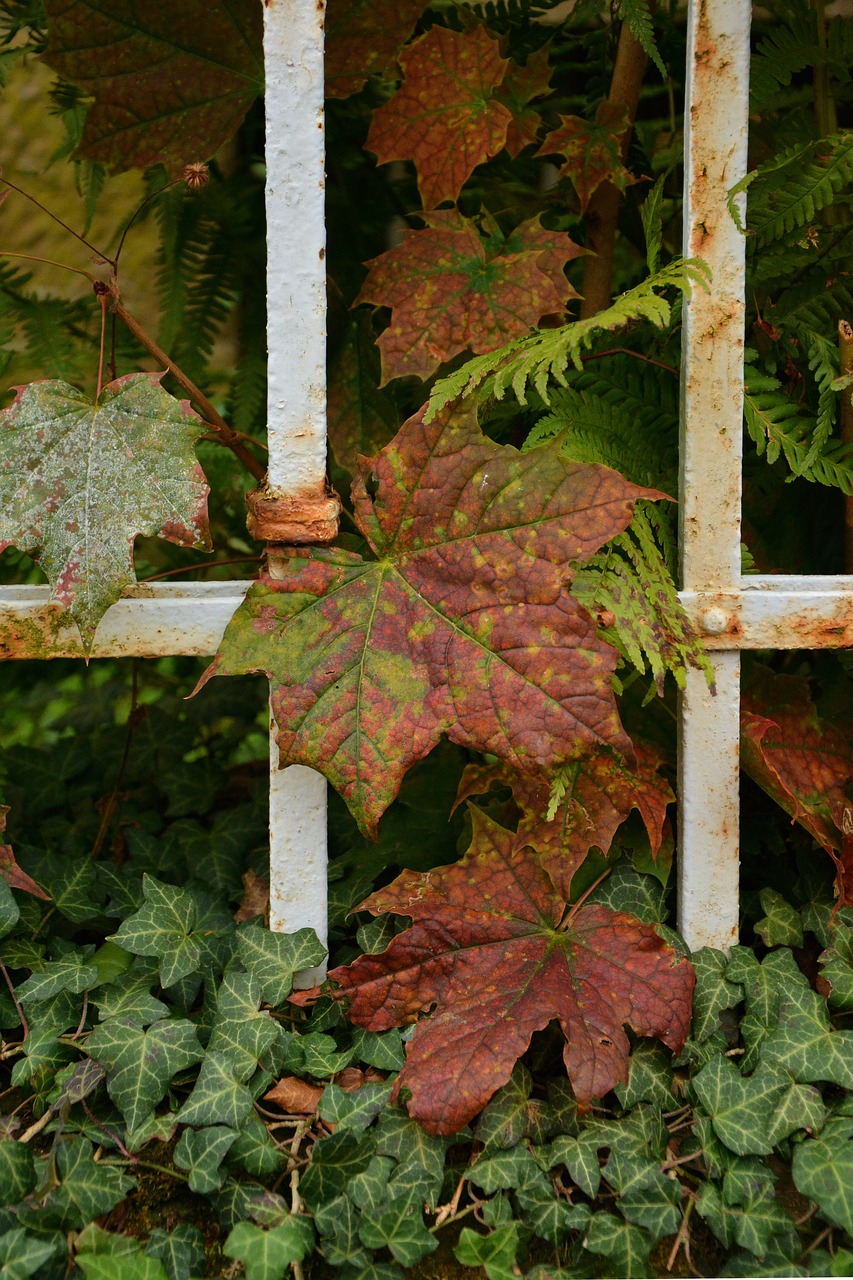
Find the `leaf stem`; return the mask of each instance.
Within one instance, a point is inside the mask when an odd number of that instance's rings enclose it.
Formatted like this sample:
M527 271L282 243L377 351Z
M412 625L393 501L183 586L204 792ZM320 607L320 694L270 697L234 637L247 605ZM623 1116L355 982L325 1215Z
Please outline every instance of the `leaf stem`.
M95 402L99 404L103 385L105 343L106 323L106 310L107 298L105 293L98 293L101 310L100 341L97 383Z
M59 268L86 277L92 284L96 283L96 277L84 269L73 267L68 264L37 255L5 250L0 253L0 257L7 258L13 258L41 263Z
M674 375L678 375L678 369L667 363L648 356L629 348L621 347L615 347L580 356L582 363L617 355L625 355L639 360L664 370Z
M29 1034L29 1026L22 1007L17 997L6 967L4 963L0 960L0 969L21 1022L24 1033L23 1039L25 1042Z
M117 294L112 292L112 310L132 334L158 362L162 363L201 411L205 420L216 432L222 443L232 450L256 480L263 482L266 472L264 467L249 451L236 432L232 430L207 398L183 371L177 366L119 300Z
M77 232L31 194L4 176L0 176L0 181L8 187L22 195L71 235L91 251L100 259L108 263L115 269L115 260L103 253L83 236Z

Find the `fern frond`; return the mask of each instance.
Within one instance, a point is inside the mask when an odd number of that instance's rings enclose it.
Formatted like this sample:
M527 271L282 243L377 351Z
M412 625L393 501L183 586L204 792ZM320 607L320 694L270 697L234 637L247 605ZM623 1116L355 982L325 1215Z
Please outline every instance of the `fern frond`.
M630 527L578 570L570 590L585 607L602 618L612 615L613 620L602 632L639 672L650 671L658 691L662 694L666 672L672 672L679 687L684 687L686 666L705 671L709 684L713 684L713 670L706 652L682 607L666 561L657 543L652 522L653 504L644 501L637 504Z
M621 20L626 23L631 32L646 54L660 72L665 81L669 77L654 39L653 22L648 0L619 0L618 14Z
M831 203L853 180L853 133L840 133L805 145L788 149L748 174L729 193L729 209L738 221L735 200L740 193L748 191L747 227L754 237L753 245L760 247L807 227L819 211Z
M745 373L744 394L744 415L748 432L760 457L766 452L768 462L773 463L783 456L794 476L839 489L846 494L853 494L853 447L838 441L827 441L819 453L809 462L810 448L817 427L816 420L802 410L782 389L779 380L749 367Z
M819 394L816 423L812 438L803 466L808 471L823 452L833 433L836 419L837 391L833 385L839 371L839 357L837 345L818 333L806 331L801 333L801 340L807 351L809 367L815 377Z
M531 382L545 403L550 403L548 383L553 379L563 386L567 386L566 371L570 362L580 370L582 352L589 348L597 335L622 328L633 321L646 320L663 329L669 322L673 306L657 290L673 287L686 294L695 283L707 288L708 272L704 263L695 259L677 259L616 299L612 306L589 318L572 322L558 329L537 331L469 361L434 385L426 415L427 422L445 406L460 397L465 398L484 386L499 400L510 387L521 404L526 404L526 388Z
M668 173L663 173L658 178L642 205L640 211L646 245L646 255L649 272L653 275L658 269L663 236L662 206L663 202L663 189Z
M825 59L825 55L819 45L815 12L810 10L802 10L792 15L789 24L779 25L759 42L752 59L750 71L750 105L752 111L759 111L783 88L790 86L794 74Z

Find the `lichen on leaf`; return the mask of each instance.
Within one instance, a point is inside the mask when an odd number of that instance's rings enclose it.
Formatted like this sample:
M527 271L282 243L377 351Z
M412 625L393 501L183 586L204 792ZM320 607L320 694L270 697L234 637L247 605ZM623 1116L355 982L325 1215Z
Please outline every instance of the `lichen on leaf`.
M181 0L180 5L140 4L133 0L110 0L109 5L90 0L45 0L49 37L44 59L59 75L93 96L80 143L80 154L115 171L161 163L174 173L189 163L206 160L236 131L253 100L263 89L262 36L262 6L255 0Z
M413 160L417 168L419 188L425 209L433 209L446 200L455 200L474 168L504 149L512 116L510 110L494 96L510 64L501 55L498 41L481 26L466 34L435 26L400 53L399 62L405 73L404 83L389 103L375 111L365 146L377 156L380 164L396 160Z
M422 412L410 419L375 459L361 461L353 489L355 519L376 559L338 549L288 550L282 578L261 576L231 621L217 656L205 676L263 671L270 677L281 764L303 763L322 771L343 796L363 830L372 834L410 766L427 754L443 735L466 747L492 752L524 773L552 769L604 745L628 755L632 747L619 722L610 678L618 655L597 635L595 620L569 592L573 561L585 559L626 526L637 498L661 496L629 483L609 468L576 464L561 457L559 441L527 455L486 439L477 427L475 410L446 411L425 425Z
M124 375L104 388L97 405L71 385L54 379L18 388L15 401L0 414L0 551L12 545L33 556L51 582L51 600L69 613L79 628L86 653L91 650L97 624L125 587L134 583L133 545L136 535L156 535L183 546L210 550L207 516L208 487L194 453L194 443L205 431L205 424L185 401L176 400L159 386L162 373Z
M577 1099L585 1104L628 1079L629 1042L624 1023L640 1036L657 1036L678 1053L690 1026L694 974L691 966L649 926L597 904L568 908L539 856L531 847L519 847L516 836L472 806L473 835L469 850L460 862L424 873L405 872L390 885L369 896L357 909L377 914L390 913L412 917L412 927L397 935L384 953L366 956L329 972L339 998L348 997L350 1021L377 1033L413 1021L434 1005L432 1015L417 1022L395 1090L410 1090L409 1111L430 1133L449 1134L459 1131L509 1079L515 1063L528 1047L532 1034L557 1019L566 1041L562 1056Z
M452 211L437 211L426 216L430 225L420 230L409 230L398 245L369 262L369 274L356 301L392 308L391 322L378 340L382 361L382 383L406 374L428 379L443 362L465 350L481 355L527 333L546 315L564 313L568 300L578 296L563 273L564 264L586 252L564 233L545 229L536 217L518 227L507 237L482 238L475 222Z

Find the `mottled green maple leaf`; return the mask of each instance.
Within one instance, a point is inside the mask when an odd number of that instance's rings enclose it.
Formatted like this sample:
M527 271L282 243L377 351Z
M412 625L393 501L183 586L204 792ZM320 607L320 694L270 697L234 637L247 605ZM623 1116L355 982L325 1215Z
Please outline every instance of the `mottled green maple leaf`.
M581 211L585 211L593 194L603 182L610 181L622 191L636 179L624 167L621 156L622 141L628 127L627 114L614 109L607 101L601 104L593 123L579 116L560 117L561 124L547 136L538 154L543 155L560 154L566 158L559 174L569 177L578 195Z
M235 132L252 102L263 89L262 44L262 6L252 0L182 0L179 5L140 3L132 0L45 0L49 36L45 59L58 74L95 98L86 118L79 152L115 171L161 163L174 172L189 163L207 160Z
M561 269L567 261L585 252L564 233L545 230L537 217L517 228L507 240L497 244L483 239L474 222L451 210L429 214L429 227L408 231L400 244L367 263L371 270L356 301L392 308L391 322L377 342L382 356L382 384L395 377L413 375L427 380L440 364L466 349L480 355L528 333L544 315L563 313L569 298L577 296Z
M411 419L377 458L363 462L353 488L355 517L377 559L371 560L341 549L289 550L283 578L260 577L229 624L217 657L204 676L264 671L270 676L281 764L303 763L322 771L341 793L364 830L372 834L410 766L428 753L444 733L460 745L494 753L527 773L553 768L605 744L628 756L632 748L620 725L610 680L617 654L597 636L594 620L568 592L572 561L586 558L627 524L635 498L648 494L605 467L573 464L562 457L558 443L525 455L487 440L476 426L474 411L468 408L424 423L421 414Z
M134 583L133 546L136 535L157 535L180 545L210 550L207 516L207 486L192 447L207 428L187 403L170 396L158 385L162 374L128 374L105 387L97 405L71 385L58 381L37 382L19 389L14 403L0 414L0 551L12 545L33 556L51 582L51 600L69 612L79 628L87 653L91 648L98 623L126 586Z
M466 34L435 26L400 53L399 62L406 75L402 86L389 103L375 111L365 145L383 164L395 160L413 160L418 170L419 186L425 209L432 209L445 200L454 200L475 167L504 149L512 113L495 95L509 65L501 55L498 40L480 26Z
M516 836L472 807L473 834L470 849L460 862L421 874L408 871L364 901L357 909L413 917L412 927L397 935L383 954L363 956L351 965L331 970L339 998L348 998L350 1020L375 1032L408 1023L435 1004L433 1014L416 1025L397 1084L410 1090L409 1112L430 1133L451 1134L461 1129L508 1079L534 1033L557 1019L566 1039L562 1056L577 1099L585 1103L628 1079L629 1042L624 1023L641 1036L656 1036L679 1052L689 1029L693 968L647 925L596 904L569 909L535 850L517 847Z
M385 73L392 69L402 45L413 29L424 7L423 0L329 0L326 13L325 75L326 79L326 97L345 98L362 89L370 75Z

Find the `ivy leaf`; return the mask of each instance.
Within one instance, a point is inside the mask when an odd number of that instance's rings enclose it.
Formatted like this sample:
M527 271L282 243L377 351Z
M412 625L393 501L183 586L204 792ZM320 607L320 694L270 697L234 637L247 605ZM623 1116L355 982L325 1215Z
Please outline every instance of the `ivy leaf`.
M369 1166L374 1150L374 1139L371 1133L356 1134L351 1130L343 1130L315 1143L312 1149L311 1165L303 1175L300 1184L300 1193L308 1206L312 1210L328 1200L344 1192L351 1180Z
M839 1117L828 1122L825 1128L817 1138L806 1140L797 1146L794 1153L792 1171L794 1183L799 1191L817 1202L822 1214L832 1222L853 1234L853 1118Z
M584 252L562 232L548 232L535 218L516 230L508 240L498 243L484 241L473 221L451 211L428 214L429 227L407 231L400 244L367 263L371 271L356 300L392 308L391 323L378 340L382 358L382 384L396 377L413 375L427 380L441 364L465 349L478 354L494 350L515 338L524 337L544 315L564 312L568 298L577 296L562 271L564 263Z
M327 7L325 59L326 97L345 98L362 89L370 75L387 73L393 68L399 51L423 11L423 0L331 0Z
M208 1051L204 1056L198 1078L188 1099L181 1109L179 1117L182 1123L203 1126L223 1125L237 1131L252 1111L252 1096L249 1090L238 1077L228 1054Z
M47 1184L51 1187L40 1201L37 1194L35 1201L17 1211L20 1221L37 1229L53 1228L65 1231L77 1230L116 1206L136 1185L135 1179L126 1176L117 1169L95 1162L92 1144L84 1138L77 1137L60 1142L56 1155L56 1173L58 1185Z
M186 1223L179 1223L169 1231L157 1227L151 1231L148 1243L145 1248L146 1253L161 1262L169 1280L187 1280L191 1277L201 1275L204 1269L204 1251L202 1234L198 1228Z
M314 1242L314 1231L310 1219L293 1214L277 1227L265 1229L248 1222L240 1222L231 1231L223 1248L226 1256L237 1259L244 1264L246 1280L282 1280L289 1270L291 1263L302 1261L311 1249Z
M236 937L241 961L249 973L258 983L264 999L271 1005L280 1005L291 992L294 974L301 970L319 965L326 956L326 951L313 930L308 928L298 930L291 934L278 934L250 921L240 928Z
M87 961L80 952L70 954L59 960L48 962L15 990L17 997L22 1003L36 1003L47 1000L62 992L78 994L95 986L99 979L97 967Z
M594 846L607 856L616 832L634 808L639 810L647 830L653 856L657 854L662 844L667 805L676 798L660 771L665 765L661 752L634 740L634 762L622 760L603 750L592 752L570 767L570 781L551 819L547 816L552 785L547 780L520 774L504 765L467 765L462 777L456 802L495 786L509 786L522 815L518 828L517 848L530 845L537 849L558 889L568 898L571 878Z
M374 112L365 146L384 164L394 160L413 160L418 170L419 187L425 209L430 210L447 200L454 201L474 168L504 148L511 114L495 95L509 64L500 54L499 43L482 26L464 34L436 25L400 53L399 61L406 79L391 101Z
M0 1143L0 1205L5 1206L17 1204L35 1188L37 1181L36 1167L32 1153L28 1146L17 1141L2 1139Z
M405 1198L395 1199L391 1206L380 1210L369 1210L363 1213L359 1226L359 1237L368 1248L376 1249L387 1247L398 1262L405 1267L411 1267L438 1247L438 1239L426 1229L423 1219L423 1197L415 1193Z
M223 1164L224 1158L239 1136L236 1131L223 1125L214 1125L197 1130L185 1129L175 1149L174 1158L176 1166L188 1171L188 1184L192 1192L205 1195L217 1190L223 1185L226 1174Z
M80 147L81 154L116 171L162 163L173 171L189 163L206 160L235 132L253 100L263 89L261 10L249 0L183 0L178 8L154 4L139 5L133 0L110 0L109 6L90 0L45 0L49 36L45 59L58 74L95 98L86 116Z
M161 374L130 374L106 386L97 405L71 385L54 379L19 388L14 403L0 413L0 550L12 545L34 556L51 582L51 600L69 612L79 628L86 652L90 652L98 622L127 585L134 584L133 546L136 535L158 535L182 546L210 550L206 505L208 489L192 448L206 426L185 401L176 400L159 387Z
M122 1254L117 1256L106 1253L85 1252L77 1254L77 1260L87 1280L170 1280L161 1262L140 1252Z
M774 1114L791 1081L790 1076L776 1068L762 1064L752 1077L744 1078L731 1061L717 1053L696 1075L691 1084L701 1104L710 1115L715 1133L729 1149L740 1155L766 1155L772 1151L774 1144L768 1136Z
M202 1059L203 1051L198 1041L196 1027L188 1021L178 1019L157 1021L146 1031L131 1023L111 1020L94 1028L86 1044L87 1054L107 1068L107 1091L121 1112L129 1129L135 1129L146 1120L164 1095L173 1076Z
M462 1229L454 1253L458 1261L465 1266L482 1267L490 1280L509 1280L516 1275L515 1261L519 1245L519 1223L513 1222L485 1235L466 1227Z
M185 890L164 883L147 874L143 878L144 906L123 921L117 933L108 938L135 955L155 957L159 963L160 981L165 988L199 970L202 947L195 932L198 914L198 908L192 895Z
M741 719L741 764L746 773L817 840L836 862L836 890L843 906L853 904L853 851L844 848L845 811L851 810L845 792L853 772L853 742L847 732L819 716L810 695L808 682L800 677L773 673L767 668L755 667L750 685L743 692Z
M603 182L610 181L622 191L636 180L622 164L621 153L622 142L628 127L627 113L624 109L615 111L613 105L604 100L597 111L595 123L578 116L560 116L560 125L547 136L537 155L562 154L566 160L560 171L561 175L569 177L579 197L581 212L585 211L593 194Z
M803 942L803 929L800 914L781 894L770 888L765 888L759 892L759 901L765 916L756 922L754 929L766 947L783 946L800 947Z
M375 460L363 462L353 490L356 518L378 560L335 549L288 552L289 570L281 580L262 575L227 628L218 656L203 677L264 670L271 678L281 764L304 763L325 772L366 832L374 835L378 819L396 795L406 770L430 751L444 733L460 745L493 752L526 773L556 767L605 744L628 755L631 747L619 724L610 680L617 654L597 636L593 619L566 590L569 562L586 558L629 521L632 503L645 493L605 467L576 465L562 458L558 442L525 455L487 440L476 426L474 409L439 415L428 425L415 415ZM367 491L371 476L377 482L375 499Z
M384 1108L388 1101L392 1086L390 1082L386 1084L367 1084L356 1090L346 1091L332 1082L327 1086L319 1103L318 1112L322 1119L340 1128L354 1129L358 1131L364 1130Z
M397 936L381 956L366 956L330 973L342 996L350 997L349 1019L374 1031L407 1022L435 1003L432 1017L419 1023L407 1047L407 1061L396 1083L411 1090L410 1113L431 1133L451 1134L461 1129L508 1078L535 1031L557 1018L565 1035L564 1062L579 1102L602 1096L628 1075L629 1042L622 1024L628 1023L638 1035L656 1035L679 1052L688 1033L693 968L660 939L653 928L599 906L580 906L563 921L565 907L540 860L531 849L517 850L515 836L472 808L473 836L469 851L461 862L420 875L409 871L362 903L357 909L413 916L414 926Z
M700 1043L718 1031L720 1026L719 1013L735 1006L744 998L743 986L726 978L728 959L724 952L708 947L704 947L693 954L692 959L696 975L696 987L694 993L693 1038Z
M853 1009L853 929L843 926L836 922L832 935L831 945L819 957L822 978L830 987L828 998L830 1004L837 1008L847 1011Z
M645 1277L647 1273L647 1263L653 1238L642 1228L608 1213L600 1212L592 1215L584 1243L591 1252L603 1255L608 1258L616 1273L627 1280L634 1277Z

